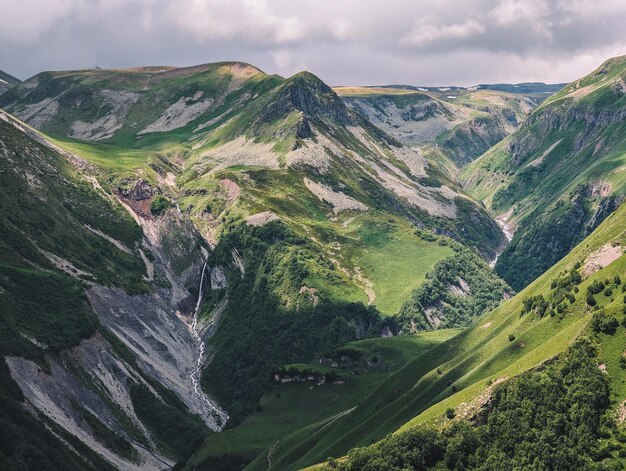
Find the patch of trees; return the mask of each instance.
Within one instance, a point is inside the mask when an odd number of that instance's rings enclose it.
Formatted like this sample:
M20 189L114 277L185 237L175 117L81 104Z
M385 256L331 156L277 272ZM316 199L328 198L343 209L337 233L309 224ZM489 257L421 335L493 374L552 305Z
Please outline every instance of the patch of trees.
M594 313L590 324L593 331L597 333L602 333L610 335L614 334L619 326L619 323L617 319L614 315L605 313L605 312L600 310L595 312Z
M167 198L162 195L156 195L150 203L150 210L153 215L159 215L163 213L167 209L171 206L170 202Z
M578 286L581 282L582 278L578 270L581 265L577 264L569 272L553 280L552 279L550 291L547 296L548 300L541 294L523 299L520 316L530 313L534 313L540 318L549 315L553 317L558 313L561 319L566 313L568 303L572 305L575 301L575 294L579 291Z
M443 432L418 427L401 434L392 435L372 446L352 450L345 461L331 460L323 467L324 471L388 470L393 471L437 469L511 470L516 469L606 469L597 463L612 456L600 447L599 439L607 433L604 417L610 403L608 378L597 367L598 360L595 346L587 339L579 339L555 362L540 369L527 372L495 388L482 424L474 427L465 420L459 420ZM445 412L448 418L455 416L449 410Z
M441 312L441 322L436 328L462 327L470 324L484 312L497 306L506 293L513 293L505 282L492 273L486 262L470 250L453 242L454 255L437 263L431 273L427 274L425 282L417 289L413 291L411 298L403 304L399 312L398 317L404 331L421 330L430 330L435 327L426 315L426 310L430 308ZM460 295L459 290L467 289L464 295ZM458 287L457 291L451 288Z

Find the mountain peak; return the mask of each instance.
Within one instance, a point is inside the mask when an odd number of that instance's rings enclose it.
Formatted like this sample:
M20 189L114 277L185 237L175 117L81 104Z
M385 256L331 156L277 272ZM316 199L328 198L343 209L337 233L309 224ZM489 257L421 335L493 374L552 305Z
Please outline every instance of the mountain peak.
M264 114L267 119L281 114L285 115L293 111L301 111L307 119L318 120L330 120L340 125L351 124L347 108L339 97L328 85L315 75L307 71L302 71L287 79L278 91L275 98Z

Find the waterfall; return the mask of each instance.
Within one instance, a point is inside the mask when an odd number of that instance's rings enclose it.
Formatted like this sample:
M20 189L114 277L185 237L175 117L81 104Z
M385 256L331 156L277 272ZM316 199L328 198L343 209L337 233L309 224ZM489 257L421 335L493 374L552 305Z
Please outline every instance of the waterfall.
M190 377L193 385L194 393L199 397L202 409L202 415L206 422L215 430L221 430L228 419L227 413L221 409L218 405L212 402L209 398L202 390L200 383L200 378L205 349L205 345L201 336L201 330L198 325L198 319L204 294L204 289L208 259L204 263L202 270L198 292L198 296L194 311L190 328L192 336L195 341L197 348L197 358L195 362L195 368Z

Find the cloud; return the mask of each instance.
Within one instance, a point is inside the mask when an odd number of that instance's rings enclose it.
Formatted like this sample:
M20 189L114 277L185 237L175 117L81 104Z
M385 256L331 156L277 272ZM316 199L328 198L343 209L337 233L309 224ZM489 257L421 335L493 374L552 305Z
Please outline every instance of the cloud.
M169 4L167 15L173 18L177 26L201 40L238 40L244 42L251 41L270 45L294 43L301 41L306 37L309 26L299 17L292 15L284 15L273 11L265 0L234 0L230 1L210 0L181 0Z
M425 46L431 43L439 41L452 40L461 41L481 34L485 32L485 28L482 24L475 20L470 18L461 23L440 26L423 20L417 23L415 27L406 36L401 39L401 43Z
M481 82L538 80L551 81L569 81L587 73L610 55L626 54L626 36L622 33L626 22L626 0L379 0L219 0L0 0L0 68L23 78L43 70L92 67L119 67L141 65L187 65L223 60L241 60L250 62L271 73L290 75L302 69L309 69L331 84L360 84L403 83L429 85L449 84L470 85Z

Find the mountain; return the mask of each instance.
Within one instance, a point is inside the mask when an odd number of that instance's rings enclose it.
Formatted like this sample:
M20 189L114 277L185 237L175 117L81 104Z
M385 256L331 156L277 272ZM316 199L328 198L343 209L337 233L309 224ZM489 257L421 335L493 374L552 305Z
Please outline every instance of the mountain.
M349 452L347 460L337 459L325 469L364 469L367 464L377 460L381 469L404 469L414 458L425 469L453 466L458 459L468 469L480 468L485 463L499 462L529 466L525 459L537 459L536 463L559 463L557 469L586 468L620 462L622 413L626 399L623 368L624 303L623 280L626 271L625 240L626 228L626 205L621 206L575 249L516 296L504 302L452 338L426 343L428 337L421 337L423 347L366 393L339 404L339 408L308 426L267 442L267 448L245 469L301 469L332 457L339 458ZM364 370L351 360L336 361L325 372L344 379L345 383L324 383L298 388L297 384L277 382L275 391L263 398L271 413L276 413L276 404L284 397L292 401L309 400L304 389L315 388L319 397L339 397L360 385L357 371L374 381L377 369ZM262 411L239 431L232 429L216 439L226 452L235 451L247 433L261 431L264 416ZM208 437L204 446L189 459L189 470L220 449L211 446L213 437ZM376 353L387 361L401 337L378 340ZM566 429L572 431L567 440L548 439ZM372 361L372 347L362 347L363 358ZM434 453L422 462L419 453L430 450ZM338 353L346 358L357 355L347 350ZM300 370L315 369L315 364L299 366Z
M626 115L626 55L608 60L589 75L570 84L541 104L515 132L462 171L459 177L466 190L479 199L509 227L509 231L514 233L513 239L498 259L495 271L518 291L565 255L619 205L626 190L623 174L626 139L626 127L623 120Z
M15 85L20 83L20 80L0 70L0 95L7 91L10 88Z
M618 459L625 394L622 371L626 217L620 191L623 59L616 58L600 71L544 100L530 97L544 86L529 84L523 94L495 89L416 90L387 87L334 90L308 71L287 78L268 74L249 64L229 62L178 68L164 66L108 70L97 69L40 73L0 95L0 178L5 189L0 198L0 312L2 326L0 467L4 468L99 469L301 469L307 466L396 469L424 466L462 469L503 463L523 469L538 463L554 469L582 469ZM531 167L552 172L545 180L517 180L520 162L535 162ZM585 223L577 235L573 209L580 202ZM521 279L548 261L547 271L523 283ZM551 153L567 144L570 150L553 163ZM538 233L554 237L546 250ZM497 144L474 162L468 163L492 143ZM601 186L589 172L604 174ZM563 241L572 245L557 259Z
M3 194L7 255L31 239L43 252L37 258L17 259L23 269L47 259L46 269L70 283L81 311L69 322L54 313L63 310L64 295L44 302L43 318L56 324L24 327L17 310L12 337L39 351L39 358L21 348L6 353L8 396L18 397L41 417L31 425L39 434L47 425L87 457L124 469L165 467L189 454L203 436L244 422L259 406L259 400L273 387L272 374L276 366L314 361L319 356L362 338L393 335L403 328L393 316L436 269L465 249L476 269L453 280L450 290L466 282L477 288L486 280L496 288L485 301L461 293L474 308L466 314L440 306L435 318L450 325L465 325L511 290L491 274L487 263L504 244L504 236L488 212L414 149L406 146L349 109L330 87L307 71L288 78L265 74L251 65L229 62L186 68L152 67L118 70L90 70L41 73L0 95L0 106L20 118L3 113L2 138L9 191ZM30 309L25 291L37 282L19 277L17 269L5 278L15 292L5 305L23 303ZM422 322L424 312L413 311L404 317L417 330L436 327ZM38 176L58 168L52 183ZM4 457L11 467L20 457L10 453ZM43 232L41 221L47 221L57 229ZM57 449L74 452L49 438ZM25 409L11 402L22 418ZM450 302L450 291L437 291Z
M419 145L429 158L450 159L457 166L462 166L470 162L511 133L539 102L529 96L502 91L486 89L450 87L428 88L419 87L403 88L397 87L336 87L335 89L348 106L403 143L410 145Z
M483 89L497 90L512 93L517 93L536 97L541 102L550 95L559 91L567 85L566 83L548 84L541 82L521 82L523 83L509 84L479 84L474 88Z

